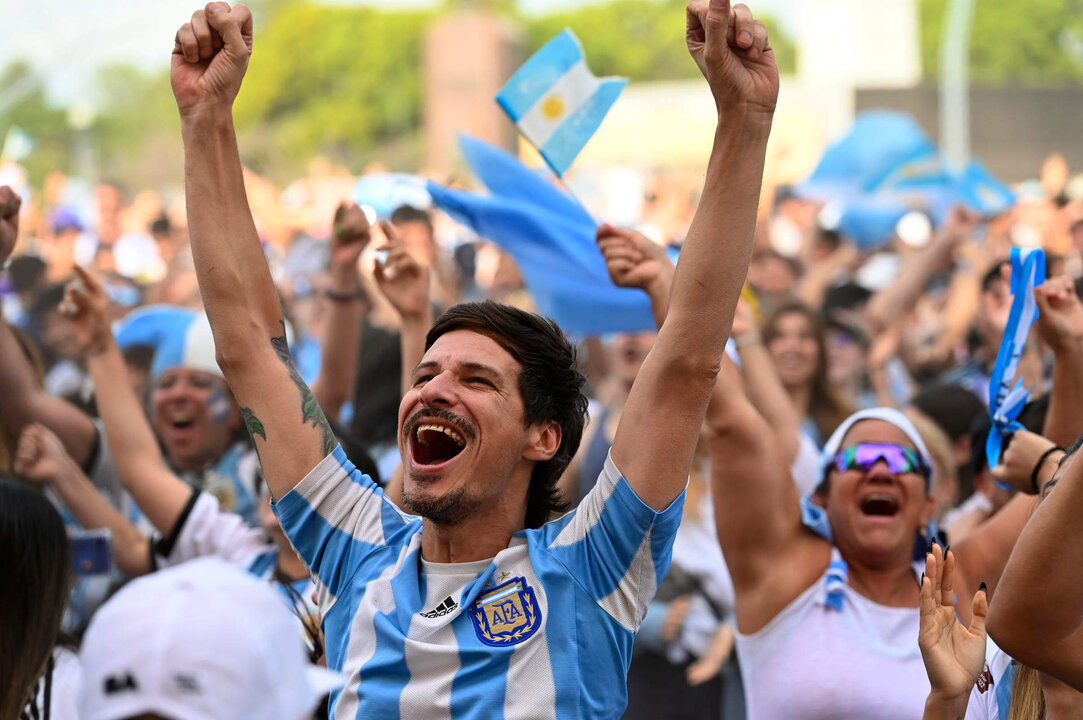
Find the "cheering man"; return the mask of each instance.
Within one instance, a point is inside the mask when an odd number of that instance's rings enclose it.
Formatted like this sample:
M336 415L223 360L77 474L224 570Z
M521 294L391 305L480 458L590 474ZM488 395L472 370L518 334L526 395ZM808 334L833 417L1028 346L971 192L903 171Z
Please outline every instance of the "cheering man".
M330 667L346 672L347 688L332 696L333 715L341 720L368 717L505 717L614 718L625 706L625 677L635 633L668 562L692 455L749 260L766 144L778 90L777 70L765 29L744 5L698 0L687 8L687 43L715 98L718 124L702 197L682 252L665 323L627 401L608 461L595 488L574 513L546 522L560 503L553 485L579 444L586 406L572 349L552 322L494 303L459 305L437 320L399 411L399 445L404 465L404 504L420 518L402 513L344 457L314 399L290 361L277 297L247 205L231 108L252 53L252 16L244 5L209 4L178 31L170 75L182 122L189 227L200 286L221 364L256 444L282 526L316 579Z

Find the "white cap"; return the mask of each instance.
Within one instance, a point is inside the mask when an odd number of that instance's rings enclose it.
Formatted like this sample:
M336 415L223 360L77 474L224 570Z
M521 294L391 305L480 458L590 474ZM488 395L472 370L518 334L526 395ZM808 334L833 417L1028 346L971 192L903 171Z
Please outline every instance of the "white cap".
M321 697L344 684L341 676L310 664L297 622L268 583L259 581L215 557L194 560L131 582L98 610L86 633L80 655L84 673L81 708L82 720L118 720L152 712L176 720L299 720L310 716Z

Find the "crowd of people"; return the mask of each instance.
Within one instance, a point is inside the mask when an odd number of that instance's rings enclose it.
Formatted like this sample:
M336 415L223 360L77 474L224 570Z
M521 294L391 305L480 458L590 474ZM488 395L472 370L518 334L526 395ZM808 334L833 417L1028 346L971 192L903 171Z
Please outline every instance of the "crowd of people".
M5 263L0 331L0 549L10 561L0 580L0 720L144 720L352 718L994 718L1024 720L1083 718L1083 542L1072 532L1083 504L1083 304L1081 298L1083 199L1070 196L1066 173L1010 212L985 218L958 207L924 243L901 238L863 251L826 223L820 205L778 187L761 203L764 160L779 80L766 29L744 5L694 0L688 6L686 43L715 100L719 122L700 195L687 227L661 238L601 223L595 240L613 283L648 298L657 329L570 340L554 322L531 312L531 297L509 257L479 238L450 250L433 209L403 205L379 219L344 197L322 197L330 233L267 244L250 209L231 110L253 50L251 13L242 5L208 4L178 30L170 73L185 141L185 218L149 192L132 199L122 183L101 183L95 219L81 218L48 190L31 199L0 185L0 261ZM1033 394L1012 429L991 418L990 382L1016 294L1008 254L1035 237L1047 250L1045 281L1032 291L1040 315L1018 360L1018 375ZM990 435L1004 437L1000 458L988 453Z

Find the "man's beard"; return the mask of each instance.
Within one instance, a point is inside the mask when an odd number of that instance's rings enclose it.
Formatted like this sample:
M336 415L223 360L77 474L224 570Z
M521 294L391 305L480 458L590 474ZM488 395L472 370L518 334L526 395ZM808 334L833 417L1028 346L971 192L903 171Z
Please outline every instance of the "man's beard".
M465 487L460 487L452 490L442 496L434 497L417 497L407 490L404 482L403 493L403 505L413 513L438 525L454 526L462 522L476 509L477 502L466 497Z

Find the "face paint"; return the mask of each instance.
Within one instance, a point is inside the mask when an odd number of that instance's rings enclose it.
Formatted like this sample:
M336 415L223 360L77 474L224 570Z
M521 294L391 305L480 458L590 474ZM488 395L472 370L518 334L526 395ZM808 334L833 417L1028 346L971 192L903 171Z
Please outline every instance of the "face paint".
M208 399L207 404L208 415L212 423L219 425L225 424L229 418L230 412L230 405L229 400L225 393L219 389L215 389Z

